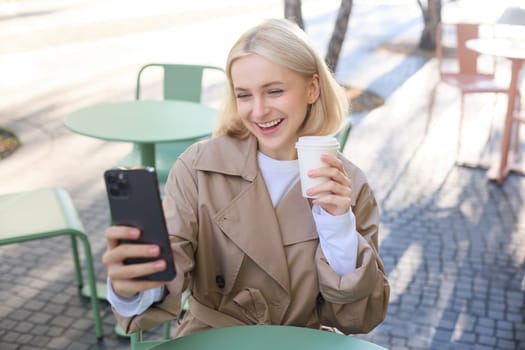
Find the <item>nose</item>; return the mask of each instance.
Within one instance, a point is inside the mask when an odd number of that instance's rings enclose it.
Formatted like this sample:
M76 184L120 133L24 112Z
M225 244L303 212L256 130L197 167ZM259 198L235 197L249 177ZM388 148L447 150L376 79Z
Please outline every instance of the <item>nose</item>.
M264 116L267 112L267 105L265 100L264 97L258 97L260 96L253 98L253 103L252 114L254 118L258 119L264 117Z

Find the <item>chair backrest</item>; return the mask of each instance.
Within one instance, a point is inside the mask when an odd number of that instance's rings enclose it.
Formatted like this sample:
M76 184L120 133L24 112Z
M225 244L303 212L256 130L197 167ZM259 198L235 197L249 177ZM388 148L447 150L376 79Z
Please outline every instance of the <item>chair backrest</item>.
M441 74L442 73L451 73L443 70L444 47L443 38L447 29L453 29L455 34L456 50L455 58L457 62L458 69L456 73L462 75L474 75L479 73L478 62L480 54L473 50L471 50L466 46L466 42L471 39L475 39L479 37L480 31L480 25L476 23L441 23L437 26L436 45L436 54Z
M215 66L203 65L177 64L152 63L144 66L140 69L137 76L136 89L136 100L140 99L141 95L141 79L145 70L152 67L160 67L163 71L163 98L171 100L175 99L196 102L201 102L203 83L203 78L206 70L213 70L224 73L223 69Z
M479 55L476 51L468 49L466 46L466 42L471 39L479 38L479 25L470 23L456 23L457 53L459 68L460 72L467 74L476 74L478 71L478 59Z

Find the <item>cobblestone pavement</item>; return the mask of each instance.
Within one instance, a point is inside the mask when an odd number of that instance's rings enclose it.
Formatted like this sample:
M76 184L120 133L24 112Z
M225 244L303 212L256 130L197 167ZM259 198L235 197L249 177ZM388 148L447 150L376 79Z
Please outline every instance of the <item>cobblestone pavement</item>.
M355 1L349 33L344 46L337 74L339 81L371 89L385 99L385 105L365 115L357 115L345 153L366 172L382 208L381 251L392 288L390 306L386 320L368 335L356 335L391 349L525 349L525 215L523 199L525 178L512 174L501 187L487 180L483 170L454 166L457 117L459 112L458 95L452 90L441 86L430 132L424 135L429 90L437 79L435 61L424 56L386 50L382 44L415 45L422 25L416 1L407 0L385 1ZM146 2L115 0L0 0L0 125L14 130L24 145L12 155L0 161L0 193L50 186L62 186L70 192L91 241L98 281L104 282L106 275L100 259L105 247L103 232L109 218L101 174L131 150L131 145L99 141L71 133L62 124L63 117L73 110L98 102L133 98L134 80L139 66L150 61L187 61L223 65L224 56L239 32L266 17L282 15L281 1L222 1L220 6L214 1L179 2L156 0ZM0 349L129 349L129 340L117 337L113 329L115 321L107 304L102 301L105 341L96 343L89 301L78 296L68 242L58 238L0 248ZM492 115L501 115L504 101L475 96L467 101L467 122L463 157L475 158L482 148ZM339 1L311 0L303 3L308 33L323 50Z

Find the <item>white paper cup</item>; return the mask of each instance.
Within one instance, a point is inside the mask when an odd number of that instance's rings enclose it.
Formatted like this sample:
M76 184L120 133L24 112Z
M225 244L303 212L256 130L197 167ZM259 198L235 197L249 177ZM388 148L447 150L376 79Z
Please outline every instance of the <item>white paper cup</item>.
M310 177L307 175L310 170L318 168L325 167L327 164L321 161L321 154L328 154L336 156L339 148L339 144L336 138L332 136L304 136L299 138L296 147L298 154L300 177L303 198L316 198L321 196L324 194L318 194L315 196L308 196L306 193L307 190L313 187L323 183L330 179L326 177Z

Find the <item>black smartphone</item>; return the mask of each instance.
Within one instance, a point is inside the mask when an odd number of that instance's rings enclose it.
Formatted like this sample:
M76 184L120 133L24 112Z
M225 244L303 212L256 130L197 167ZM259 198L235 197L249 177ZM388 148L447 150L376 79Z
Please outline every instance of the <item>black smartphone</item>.
M141 233L139 240L128 240L123 242L130 243L157 244L160 248L160 258L166 260L167 268L163 271L137 278L146 280L163 281L169 281L175 278L176 273L171 248L161 201L157 176L154 168L150 167L142 168L116 168L105 171L104 176L111 215L111 220L113 225L131 226L140 229ZM125 259L124 264L142 263L159 259L159 257L153 258L141 258Z

